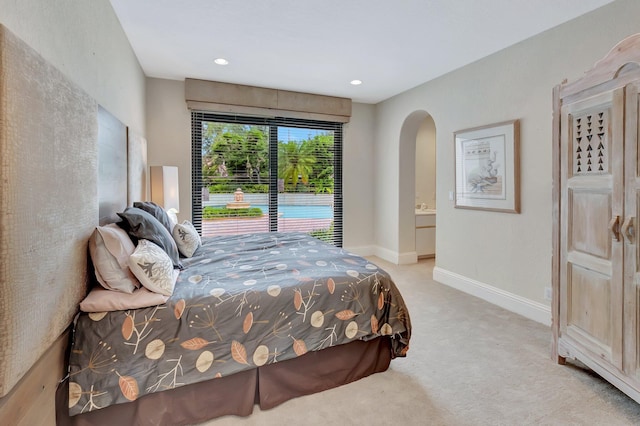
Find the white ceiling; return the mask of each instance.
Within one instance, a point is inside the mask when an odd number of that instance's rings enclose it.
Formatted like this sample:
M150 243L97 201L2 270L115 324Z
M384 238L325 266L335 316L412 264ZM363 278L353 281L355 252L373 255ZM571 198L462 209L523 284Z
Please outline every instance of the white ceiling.
M355 102L376 103L444 74L613 1L607 0L210 0L110 0L146 76L180 80L194 78L352 98ZM230 63L225 66L214 65L213 59L225 57ZM363 85L351 86L352 79L362 79Z

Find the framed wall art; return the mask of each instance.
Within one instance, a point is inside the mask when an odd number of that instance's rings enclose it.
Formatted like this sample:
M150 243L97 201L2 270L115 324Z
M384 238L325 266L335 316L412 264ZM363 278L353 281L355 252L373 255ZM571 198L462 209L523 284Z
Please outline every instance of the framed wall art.
M455 148L455 208L477 209L513 213L520 213L519 174L519 124L518 120L511 121L454 132Z

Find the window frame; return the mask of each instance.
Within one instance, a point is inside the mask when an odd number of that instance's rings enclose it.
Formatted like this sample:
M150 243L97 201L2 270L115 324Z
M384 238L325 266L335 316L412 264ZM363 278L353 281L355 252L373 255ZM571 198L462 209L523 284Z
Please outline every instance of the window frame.
M255 125L268 126L269 166L269 232L274 232L278 230L278 218L277 214L278 196L278 127L294 127L333 131L334 139L334 193L334 221L333 244L338 247L342 247L343 241L343 190L342 186L343 144L343 123L335 122L282 117L266 117L222 114L211 112L193 110L191 114L192 152L192 177L191 181L192 193L192 223L200 233L202 226L202 193L201 189L202 177L202 122L206 121L248 125Z

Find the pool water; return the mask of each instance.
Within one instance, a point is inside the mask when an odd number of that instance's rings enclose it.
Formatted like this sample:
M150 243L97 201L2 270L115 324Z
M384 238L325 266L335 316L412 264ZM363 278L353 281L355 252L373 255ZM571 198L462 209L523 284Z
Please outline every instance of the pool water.
M303 205L278 205L278 212L282 218L294 218L317 219L329 219L333 218L333 207L325 205L317 205L313 206ZM268 214L269 209L267 205L253 205L250 207L259 207L263 212L263 214Z

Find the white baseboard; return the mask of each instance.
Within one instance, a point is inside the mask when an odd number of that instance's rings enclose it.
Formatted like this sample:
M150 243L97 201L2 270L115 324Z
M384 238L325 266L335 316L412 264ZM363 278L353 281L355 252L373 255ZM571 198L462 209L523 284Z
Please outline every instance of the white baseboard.
M551 314L550 307L545 305L486 284L441 268L436 266L433 271L433 280L477 297L515 313L537 322L550 326L551 324Z
M418 259L417 252L413 251L413 252L400 253L378 246L374 246L372 255L376 256L382 259L397 265L412 264L417 263Z
M414 264L418 262L418 257L417 252L413 251L412 252L400 253L398 255L398 260L397 264L401 265L410 264Z
M378 246L374 246L373 248L374 250L373 255L385 260L394 264L398 264L398 253L394 251Z

